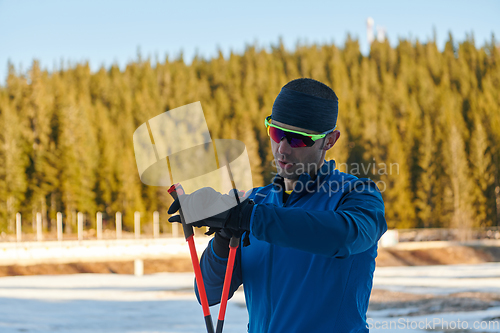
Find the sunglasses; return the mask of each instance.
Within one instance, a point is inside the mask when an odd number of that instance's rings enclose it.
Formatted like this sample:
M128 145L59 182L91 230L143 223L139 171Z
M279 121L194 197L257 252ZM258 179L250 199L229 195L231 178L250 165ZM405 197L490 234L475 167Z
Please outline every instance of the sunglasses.
M314 145L315 141L325 137L328 134L332 132L335 128L329 131L319 134L311 134L292 130L283 128L278 126L271 123L271 115L265 118L265 123L267 130L268 135L277 143L280 143L283 138L286 138L288 142L292 148L305 147L310 147Z

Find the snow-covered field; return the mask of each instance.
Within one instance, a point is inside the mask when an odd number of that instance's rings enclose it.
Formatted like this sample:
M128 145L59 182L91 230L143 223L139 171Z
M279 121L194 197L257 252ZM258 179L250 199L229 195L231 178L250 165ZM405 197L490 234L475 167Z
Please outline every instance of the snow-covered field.
M189 273L161 273L142 277L108 274L84 274L72 275L0 277L0 333L24 332L59 332L63 333L90 332L201 332L205 332L202 311L193 294L193 276ZM500 294L500 262L491 264L440 266L396 267L377 268L373 288L409 293L446 295L457 292L476 291ZM454 313L444 313L406 317L405 314L412 310L406 308L369 311L368 316L373 332L425 332L431 322L435 323L433 331L444 332L442 326L446 321L449 326L459 324L462 329L467 322L467 332L500 332L499 326L474 330L474 323L493 318L497 323L500 316L500 304L484 310ZM238 291L228 305L224 333L245 332L248 319L242 291ZM215 322L219 307L214 307L210 309Z
M456 310L452 312L441 312L439 302L434 302L435 313L418 315L421 309L408 307L396 308L391 308L375 311L369 311L367 315L370 332L491 332L500 333L500 286L500 263L486 263L474 265L462 265L381 267L376 269L374 280L374 288L403 293L435 295L437 299L445 299L453 297L457 293L470 293L471 297L480 297L487 295L496 300L488 302L491 306L486 309L472 310L467 311L466 307L474 309L482 306L470 306L470 302L463 300L462 305L455 306ZM432 306L426 308L427 312L433 312Z

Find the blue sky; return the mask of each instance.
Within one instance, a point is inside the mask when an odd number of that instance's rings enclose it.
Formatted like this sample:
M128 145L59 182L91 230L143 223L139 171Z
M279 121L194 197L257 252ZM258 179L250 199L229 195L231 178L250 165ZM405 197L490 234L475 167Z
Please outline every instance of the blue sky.
M282 38L287 48L292 49L298 41L305 43L334 43L341 47L348 33L359 39L363 52L367 54L366 20L370 15L375 21L375 25L384 27L390 42L395 45L400 38L425 41L432 37L435 28L439 48L443 47L450 30L457 41L465 39L467 33L473 32L477 47L491 40L492 31L500 41L500 1L423 0L417 1L264 1L257 0L240 3L233 1L93 1L26 1L0 0L0 84L4 84L9 59L19 69L27 70L34 59L38 59L43 67L51 70L60 66L61 61L74 63L88 60L93 70L116 63L122 67L128 62L136 59L138 47L144 57L164 59L166 55L176 57L182 49L185 60L189 62L196 52L203 57L213 57L220 48L224 54L243 51L248 43L266 47Z

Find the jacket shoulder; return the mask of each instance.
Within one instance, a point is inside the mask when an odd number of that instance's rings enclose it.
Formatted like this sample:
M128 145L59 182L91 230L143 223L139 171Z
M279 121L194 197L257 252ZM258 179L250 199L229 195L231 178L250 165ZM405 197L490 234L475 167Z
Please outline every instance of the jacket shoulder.
M352 184L359 180L359 178L353 175L339 171L340 170L333 170L324 178L324 182L329 186L330 190L337 191L340 189L343 192L351 186L353 186L349 184Z
M326 177L325 177L324 181L327 185L328 190L334 192L340 192L344 196L352 192L359 193L365 193L369 192L376 193L377 197L381 195L381 192L376 183L372 180L368 178L359 178L353 175L347 173L341 172L338 170L334 170Z

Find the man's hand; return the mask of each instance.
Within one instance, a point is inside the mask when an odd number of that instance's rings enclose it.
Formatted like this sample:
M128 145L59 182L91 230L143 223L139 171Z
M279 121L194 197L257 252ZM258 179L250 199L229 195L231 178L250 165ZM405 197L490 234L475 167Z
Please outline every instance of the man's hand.
M206 187L196 191L191 194L179 196L169 208L168 213L173 214L182 208L183 214L187 224L197 227L201 227L206 226L210 228L208 234L225 229L227 233L239 237L244 232L250 230L250 220L254 204L252 200L242 197L238 205L234 195L224 195L210 188ZM169 222L181 222L180 215L176 215L169 218Z

